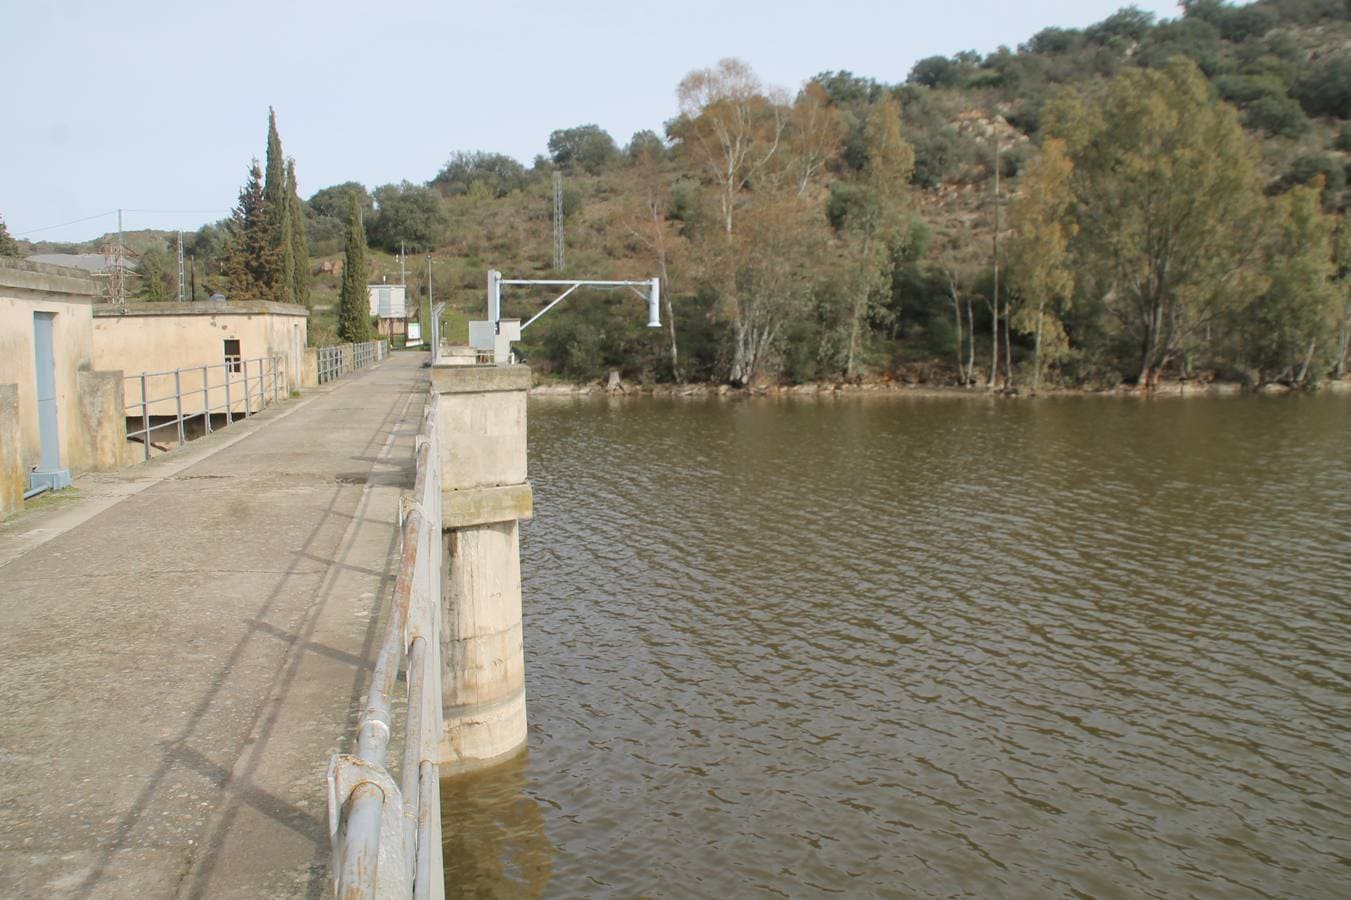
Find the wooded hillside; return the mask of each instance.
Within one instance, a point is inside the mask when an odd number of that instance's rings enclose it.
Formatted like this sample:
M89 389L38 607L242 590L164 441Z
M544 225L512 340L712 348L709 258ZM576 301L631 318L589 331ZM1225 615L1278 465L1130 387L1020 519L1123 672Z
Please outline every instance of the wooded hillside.
M351 182L318 190L303 206L319 335L330 323L341 276L334 269L354 199L370 246L371 279L397 278L399 245L408 250L408 284L425 299L429 253L433 297L453 306L452 323L482 316L487 268L517 277L663 278L668 329L648 331L639 299L627 293L580 292L530 329L521 350L539 371L573 379L592 379L613 368L640 380L805 381L874 378L992 386L1107 385L1177 376L1311 384L1345 369L1351 300L1351 229L1347 222L1351 127L1351 13L1345 0L1263 0L1244 6L1192 0L1178 19L1159 21L1131 6L1084 30L1045 27L1017 48L919 60L903 84L886 84L846 71L820 72L792 94L763 83L737 59L693 70L676 88L679 103L662 131L636 133L622 146L594 124L558 128L530 167L490 150L456 150L431 177L372 189ZM206 283L224 283L230 225L204 227L191 241ZM567 264L553 269L553 175L562 174ZM505 294L506 313L528 316L550 296L518 292Z

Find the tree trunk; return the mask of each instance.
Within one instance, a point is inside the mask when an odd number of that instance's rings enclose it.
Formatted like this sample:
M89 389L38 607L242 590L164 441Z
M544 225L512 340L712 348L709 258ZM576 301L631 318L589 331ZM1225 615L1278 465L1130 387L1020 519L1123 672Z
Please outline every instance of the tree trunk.
M1014 385L1013 371L1011 365L1010 317L1006 311L1003 328L1004 345L1005 387L1011 389Z
M867 302L867 291L864 289L855 297L852 308L850 335L847 357L846 378L852 382L855 374L855 362L861 327L861 319L866 314ZM868 281L867 270L869 264L872 234L872 229L870 225L865 228L862 249L858 271L858 283L865 287Z
M966 371L966 385L974 385L975 373L974 364L975 344L974 321L974 313L970 296L966 302L967 319L968 325L967 331L968 341L968 347Z
M671 300L671 284L669 278L665 249L662 245L658 251L658 260L665 308L670 341L670 356L673 380L677 383L683 382L679 366L677 338Z
M993 257L992 326L992 355L990 375L987 387L992 390L996 384L1000 360L1000 348L999 327L1000 323L999 288L999 233L1000 223L999 208L1000 148L997 130L992 130L994 145L993 160L993 237L992 241Z
M1156 304L1150 309L1145 326L1145 332L1142 349L1141 372L1139 378L1139 387L1146 390L1152 389L1153 383L1157 378L1156 359L1158 349L1157 344L1159 333L1159 320L1161 313L1160 307Z
M728 380L733 384L739 386L744 385L749 379L750 364L747 329L739 316L734 323L734 353Z
M990 327L990 380L985 384L986 388L994 389L994 382L1000 373L1000 296L994 294L994 302L990 307L990 313L993 317Z
M1298 374L1294 380L1296 384L1304 384L1315 351L1316 343L1316 339L1311 339L1307 352L1298 372Z
M1040 356L1042 336L1044 303L1038 306L1038 315L1034 341L1034 367L1032 383L1032 394L1035 395L1038 391L1039 387L1040 365Z
M684 383L683 374L679 365L677 337L669 289L664 299L670 339L670 355L673 379L677 383Z
M1348 314L1340 324L1338 342L1338 349L1334 363L1333 377L1340 379L1345 373L1349 344L1351 344L1351 309L1348 309Z
M859 303L856 298L853 310L847 356L846 373L846 380L852 382L854 375L856 347L858 339L860 314Z
M966 375L963 363L963 331L962 314L959 295L955 282L950 271L946 272L949 281L950 293L954 307L956 335L955 349L958 367L958 382L964 386L966 382Z

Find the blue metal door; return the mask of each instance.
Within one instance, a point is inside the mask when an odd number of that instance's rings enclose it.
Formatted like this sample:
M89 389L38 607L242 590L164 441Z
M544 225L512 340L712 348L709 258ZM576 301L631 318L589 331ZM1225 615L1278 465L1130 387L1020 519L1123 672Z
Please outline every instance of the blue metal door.
M53 333L55 313L35 311L34 319L36 394L40 442L40 463L37 471L32 474L30 487L47 484L54 488L64 487L70 483L69 473L61 468Z

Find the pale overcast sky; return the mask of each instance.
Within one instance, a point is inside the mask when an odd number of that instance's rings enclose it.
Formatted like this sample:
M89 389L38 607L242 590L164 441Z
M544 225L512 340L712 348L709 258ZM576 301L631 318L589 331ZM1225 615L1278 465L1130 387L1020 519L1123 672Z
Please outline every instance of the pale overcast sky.
M728 0L439 3L421 0L387 3L305 0L157 3L134 0L0 0L0 59L7 89L0 143L0 211L13 235L34 239L85 240L116 228L115 208L126 208L125 228L193 228L228 214L252 157L264 155L267 106L275 106L285 151L296 158L302 195L347 179L374 185L401 180L427 182L454 150L498 150L529 164L554 129L595 122L623 145L637 129L657 130L675 113L675 87L687 72L731 55L747 61L765 81L792 90L820 71L844 69L888 83L900 82L920 57L1017 45L1045 26L1080 27L1099 21L1126 4L1123 0L892 0ZM1164 19L1179 15L1174 0L1143 0L1136 5Z

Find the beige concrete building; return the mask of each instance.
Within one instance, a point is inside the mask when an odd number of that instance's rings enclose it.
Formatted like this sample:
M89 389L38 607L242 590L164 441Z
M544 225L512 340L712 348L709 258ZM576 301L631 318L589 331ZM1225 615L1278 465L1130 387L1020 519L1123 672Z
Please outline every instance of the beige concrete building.
M92 308L101 286L83 272L45 264L5 259L0 261L0 435L0 516L14 510L13 496L37 485L65 486L72 472L117 468L122 455L122 377L120 372L95 371Z
M93 313L94 362L97 367L120 368L130 377L144 372L167 373L183 369L178 380L185 415L200 413L207 404L215 412L224 412L228 389L230 409L242 413L246 380L250 394L266 391L270 403L273 389L272 360L279 358L277 387L282 397L300 388L307 337L308 311L302 306L267 302L196 302L192 303L145 303L95 306ZM175 395L174 377L170 374L148 377L146 393L151 400ZM175 401L162 400L151 405L150 416L175 415ZM127 403L133 407L140 403L140 384L137 378L127 379Z

